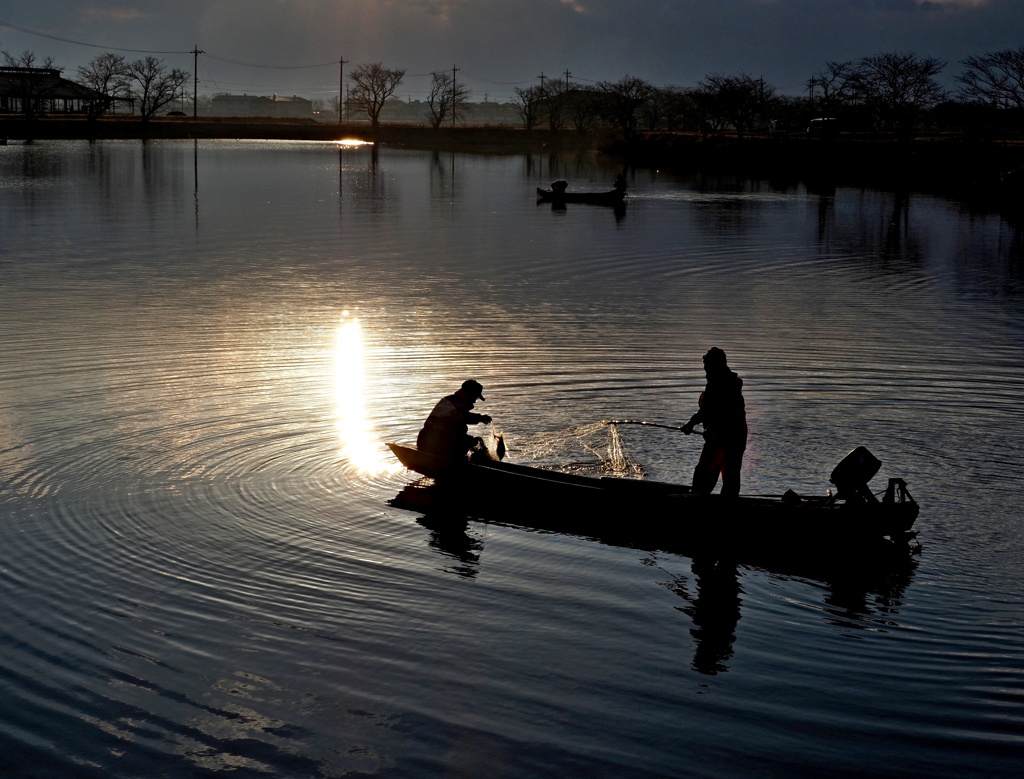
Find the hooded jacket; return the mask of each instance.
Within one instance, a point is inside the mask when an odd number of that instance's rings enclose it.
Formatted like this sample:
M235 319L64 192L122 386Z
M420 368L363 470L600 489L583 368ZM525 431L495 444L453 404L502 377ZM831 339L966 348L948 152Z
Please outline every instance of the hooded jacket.
M689 421L694 424L700 422L703 426L705 439L722 440L745 438L747 433L744 399L742 393L743 381L736 373L723 366L719 367L708 373L706 386L699 399L699 410Z

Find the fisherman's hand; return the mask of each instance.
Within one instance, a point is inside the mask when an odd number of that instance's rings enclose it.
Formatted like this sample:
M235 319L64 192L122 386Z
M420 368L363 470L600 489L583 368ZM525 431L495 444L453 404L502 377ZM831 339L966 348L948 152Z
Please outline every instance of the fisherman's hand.
M694 429L694 424L688 422L688 423L684 424L681 429L684 434L688 435L692 434Z
M485 424L490 424L492 420L493 419L489 416L484 414L480 416L480 423Z

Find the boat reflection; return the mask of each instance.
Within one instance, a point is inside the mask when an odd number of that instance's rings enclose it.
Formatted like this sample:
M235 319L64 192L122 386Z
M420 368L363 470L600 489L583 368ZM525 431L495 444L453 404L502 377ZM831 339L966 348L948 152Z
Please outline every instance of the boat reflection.
M705 675L715 675L729 670L729 663L735 652L736 629L742 613L742 581L745 571L761 571L773 577L800 582L823 591L820 609L829 625L852 631L877 629L880 623L890 627L897 626L898 608L912 580L917 564L914 547L891 549L889 554L869 558L843 558L830 563L798 564L791 560L778 562L773 565L741 566L729 559L700 556L692 558L690 581L684 576L675 576L661 584L685 600L687 604L676 608L690 617L694 650L691 669ZM651 557L644 562L653 566Z
M350 467L363 474L377 474L398 470L391 459L386 456L380 437L374 433L366 411L366 386L365 353L362 328L358 319L345 312L341 324L337 329L334 359L335 365L334 376L335 422L340 445L340 455Z
M895 627L901 601L912 580L920 549L915 541L892 542L887 540L874 546L808 555L806 547L760 552L751 549L719 550L665 547L651 548L614 537L579 535L596 542L650 552L643 564L658 567L657 553L676 554L691 558L690 576L673 576L660 584L681 597L687 604L675 607L690 618L694 648L691 669L706 676L727 672L735 652L737 626L742 616L743 578L753 571L818 588L822 593L820 609L827 624L850 630L876 630L879 624ZM430 531L428 545L456 563L442 569L468 578L478 574L484 543L469 534L471 522L495 523L537 533L536 529L517 523L514 516L497 511L495 517L469 516L439 496L432 479L424 478L404 487L388 504L423 515L416 521Z

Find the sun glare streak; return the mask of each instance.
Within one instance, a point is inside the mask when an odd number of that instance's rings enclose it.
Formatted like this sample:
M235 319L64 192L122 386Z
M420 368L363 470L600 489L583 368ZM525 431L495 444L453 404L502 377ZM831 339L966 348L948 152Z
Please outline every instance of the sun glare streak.
M366 412L365 397L366 390L365 359L361 325L357 318L348 318L347 312L338 329L335 352L335 399L336 423L342 457L359 471L366 474L384 473L398 468L385 455L382 443L373 431Z

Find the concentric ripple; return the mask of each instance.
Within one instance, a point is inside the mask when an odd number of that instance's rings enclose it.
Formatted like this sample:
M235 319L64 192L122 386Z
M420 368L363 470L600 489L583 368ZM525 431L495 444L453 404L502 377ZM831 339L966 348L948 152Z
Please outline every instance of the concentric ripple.
M558 177L595 189L621 171L605 158L436 155L308 143L16 144L0 149L3 255L0 266L0 677L6 697L0 728L3 773L98 777L166 775L386 776L499 775L676 776L797 775L1008 776L1018 769L1024 723L1019 492L1024 453L1024 340L1018 234L1006 220L929 198L840 188L825 193L734 178L694 180L633 170L625 215L585 205L556 212L533 202L532 189ZM433 404L470 376L484 383L487 411L517 460L553 464L588 457L605 419L638 419L678 425L694 412L703 383L700 355L717 344L743 378L751 433L743 474L744 492L824 494L832 467L853 447L866 444L923 504L914 553L837 567L830 548L796 564L709 560L619 547L507 525L445 522L388 504L414 477L391 460L385 441L411 442ZM664 429L620 426L624 447L653 479L688 482L701 440Z

